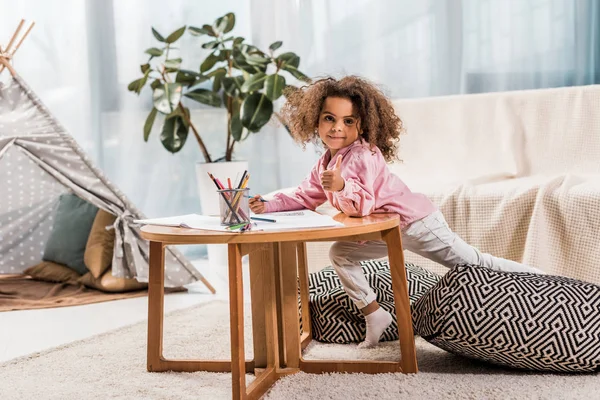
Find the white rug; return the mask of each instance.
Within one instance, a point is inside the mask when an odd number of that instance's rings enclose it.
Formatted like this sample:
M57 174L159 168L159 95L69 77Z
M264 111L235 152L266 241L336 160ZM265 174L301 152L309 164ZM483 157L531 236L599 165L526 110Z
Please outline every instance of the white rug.
M2 399L178 399L231 399L231 374L205 373L146 373L146 323L140 323L131 326L67 345L0 364L0 394ZM534 373L503 369L455 356L432 346L417 337L418 357L420 372L414 375L392 374L371 375L361 374L338 374L316 375L300 373L281 379L264 398L268 399L302 400L319 399L528 399L591 399L600 397L600 381L598 374L575 375ZM168 314L165 320L164 349L165 357L182 358L229 358L228 306L226 302L217 301ZM355 345L335 345L313 344L307 350L306 358L319 359L336 358L397 359L397 342L388 342L370 351L358 351ZM251 359L250 319L246 318L246 349Z

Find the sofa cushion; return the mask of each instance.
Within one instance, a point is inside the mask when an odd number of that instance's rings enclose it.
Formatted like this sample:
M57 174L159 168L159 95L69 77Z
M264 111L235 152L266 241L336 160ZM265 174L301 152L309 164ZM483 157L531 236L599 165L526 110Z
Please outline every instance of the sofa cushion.
M309 276L309 285L312 334L314 339L322 342L337 343L344 343L359 342L364 340L366 329L364 318L359 310L344 291L335 271L331 266ZM388 261L366 261L361 263L363 272L377 296L377 300L382 308L395 315L395 309L390 270ZM432 287L437 283L440 277L413 264L406 264L406 268L409 296L411 304L417 300ZM384 333L381 340L398 340L398 330L395 316L392 324Z
M73 194L61 194L54 218L53 227L44 249L43 260L65 265L71 268L81 274L88 272L84 262L84 254L89 234L98 209L91 204Z
M434 345L456 354L505 366L533 370L573 372L596 371L600 368L600 286L576 280L556 276L501 272L469 265L458 265L448 272L439 283L415 303L412 313L415 332Z

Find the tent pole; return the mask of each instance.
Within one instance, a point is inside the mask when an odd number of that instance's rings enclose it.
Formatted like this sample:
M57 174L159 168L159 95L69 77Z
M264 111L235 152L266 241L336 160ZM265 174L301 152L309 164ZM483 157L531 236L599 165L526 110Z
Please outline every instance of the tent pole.
M20 23L10 41L5 51L6 57L3 57L0 63L0 73L2 73L5 67L9 69L9 71L13 77L16 76L16 72L10 65L10 60L14 55L30 32L34 26L36 22L32 22L28 29L18 42L14 50L13 49L11 53L11 48L21 29L25 21L23 18ZM0 53L2 53L2 49L0 46Z
M19 33L25 21L26 20L22 19L16 30L9 43L6 49L6 53L10 53L10 51L12 47L12 45Z

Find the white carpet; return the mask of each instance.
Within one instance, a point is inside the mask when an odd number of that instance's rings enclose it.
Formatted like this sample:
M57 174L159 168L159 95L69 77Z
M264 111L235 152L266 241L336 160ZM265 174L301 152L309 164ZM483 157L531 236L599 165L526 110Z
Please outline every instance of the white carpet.
M0 392L2 399L179 399L231 399L231 374L201 373L148 373L145 368L146 346L146 323L139 323L134 325L67 345L0 364ZM440 350L417 338L417 350L420 372L415 375L391 374L372 375L356 374L339 374L315 375L300 373L281 379L267 395L266 399L304 400L317 399L497 399L585 399L600 398L600 381L597 374L576 375L532 373L503 369L459 357ZM228 307L226 302L216 301L187 309L174 312L166 316L164 349L165 357L188 358L229 358ZM358 351L355 345L310 345L305 358L358 358L397 359L397 342L388 342L371 351ZM251 354L250 318L246 318L246 346L249 359Z

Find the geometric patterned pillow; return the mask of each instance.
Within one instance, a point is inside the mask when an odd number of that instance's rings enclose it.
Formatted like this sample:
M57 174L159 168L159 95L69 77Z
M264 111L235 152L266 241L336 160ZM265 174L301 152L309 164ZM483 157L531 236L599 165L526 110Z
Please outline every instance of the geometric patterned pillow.
M309 290L312 330L313 338L318 341L332 343L343 343L360 342L364 340L366 328L364 318L359 310L344 291L337 275L332 267L328 267L320 271L309 275ZM395 315L391 278L388 261L363 261L362 266L363 272L377 296L377 300L381 307L393 314L393 322L386 330L382 336L381 341L398 340L398 330ZM413 264L406 264L406 268L409 294L411 305L440 280L440 276Z
M523 273L498 272L490 269L466 265L457 265L446 274L438 284L414 305L412 315L415 332L429 342L450 352L500 365L531 370L571 372L587 372L598 371L600 367L600 286L564 277Z

